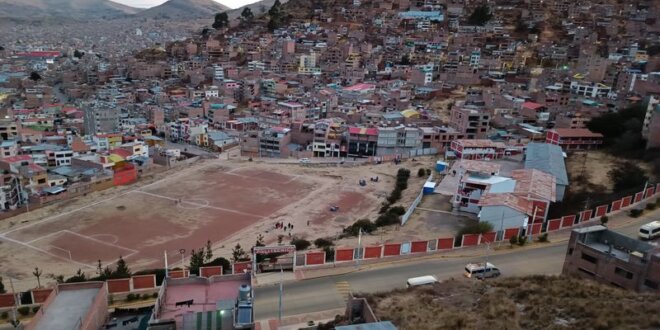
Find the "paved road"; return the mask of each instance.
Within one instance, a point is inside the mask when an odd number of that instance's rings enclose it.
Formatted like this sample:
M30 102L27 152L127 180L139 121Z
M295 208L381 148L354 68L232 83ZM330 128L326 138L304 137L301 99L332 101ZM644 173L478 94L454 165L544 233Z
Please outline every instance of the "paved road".
M465 264L469 262L483 262L487 256L485 248L483 256L475 258L453 258L422 260L407 262L400 262L389 266L341 275L306 280L285 284L283 300L283 316L309 313L344 307L345 303L341 294L349 291L358 292L376 292L405 287L405 282L408 278L426 275L436 275L439 279L460 278ZM501 270L504 276L516 276L538 274L559 274L562 268L566 249L566 242L550 243L546 246L490 255L487 260L497 265ZM279 287L275 285L255 289L256 306L255 315L256 320L277 318L278 310L278 295ZM634 237L639 227L639 223L645 221L639 220L616 229L615 230L624 234Z

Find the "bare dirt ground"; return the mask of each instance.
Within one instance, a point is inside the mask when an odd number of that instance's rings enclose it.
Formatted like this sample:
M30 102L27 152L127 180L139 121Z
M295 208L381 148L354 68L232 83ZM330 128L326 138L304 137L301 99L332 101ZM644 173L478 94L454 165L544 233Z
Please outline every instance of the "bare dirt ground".
M281 234L285 244L290 241L289 235L313 240L320 237L335 237L347 226L362 218L375 219L382 203L394 187L396 171L401 167L410 168L412 177L398 204L407 208L419 192L425 179L416 177L419 167L431 168L434 160L427 158L415 162L407 161L398 166L391 163L350 167L317 167L294 164L276 164L270 161L249 161L239 159L207 160L188 167L158 173L131 186L115 188L36 210L0 222L0 274L14 278L16 289L25 290L36 286L36 280L31 274L36 266L46 274L72 276L79 268L93 277L98 259L104 265L113 264L121 254L133 270L164 266L163 253L168 252L171 268L180 265L179 249L185 249L187 258L191 250L202 248L208 239L213 243L214 255L229 258L233 247L239 242L248 252L259 234L264 235L266 245L276 244ZM365 243L402 239L400 229L395 226L365 238ZM292 230L274 229L276 221L294 225ZM367 187L358 186L358 179L366 179ZM420 235L414 231L405 234L412 239ZM350 238L336 244L354 244ZM379 176L379 182L372 182L367 178ZM329 210L334 205L340 207L336 213Z
M619 329L623 328L656 329L660 326L660 317L656 312L660 306L660 296L648 293L640 294L587 280L558 276L528 276L504 278L486 281L472 281L465 279L453 279L434 285L366 295L367 299L375 314L383 320L390 320L400 329L593 329Z
M608 172L614 168L621 159L619 159L602 151L590 151L588 152L573 153L566 158L566 166L569 177L569 181L572 189L576 190L595 191L601 191L612 192L613 184L612 180L608 176ZM636 163L648 174L652 172L649 164L640 161ZM589 181L580 180L581 176Z

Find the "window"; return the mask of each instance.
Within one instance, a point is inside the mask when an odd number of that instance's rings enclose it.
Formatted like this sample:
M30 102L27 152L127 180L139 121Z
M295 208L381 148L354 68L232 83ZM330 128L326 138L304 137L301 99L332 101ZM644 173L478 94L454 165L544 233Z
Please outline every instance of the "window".
M621 268L617 267L616 267L614 272L618 275L628 279L632 279L634 275L633 273Z
M644 281L644 285L650 288L658 290L659 286L657 282L647 279Z
M582 253L581 257L583 258L581 259L588 261L588 262L596 264L597 262L597 258L587 254L583 253Z
M591 276L595 276L596 275L592 272L582 268L578 268L578 272L579 270L580 272Z

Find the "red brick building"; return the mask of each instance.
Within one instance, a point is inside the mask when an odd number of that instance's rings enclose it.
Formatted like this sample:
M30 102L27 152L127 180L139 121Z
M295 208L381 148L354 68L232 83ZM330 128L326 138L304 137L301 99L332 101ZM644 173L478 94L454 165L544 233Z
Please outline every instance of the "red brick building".
M546 137L546 143L558 145L565 151L584 150L598 149L603 142L603 135L599 133L594 133L587 129L556 128L547 132Z

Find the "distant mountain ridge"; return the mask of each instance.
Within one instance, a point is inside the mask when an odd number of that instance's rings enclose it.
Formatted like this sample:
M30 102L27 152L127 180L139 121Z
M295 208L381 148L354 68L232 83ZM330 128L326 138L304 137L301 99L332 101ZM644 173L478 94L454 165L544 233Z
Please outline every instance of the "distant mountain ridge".
M188 18L192 19L197 18L207 18L211 19L217 13L230 10L230 8L212 0L170 0L158 6L150 8L139 13L135 16L149 18L161 18L165 19L170 18Z
M81 19L108 18L113 18L136 14L142 10L140 9L127 6L107 0L0 0L0 17L19 18L19 19L34 18L55 17Z

